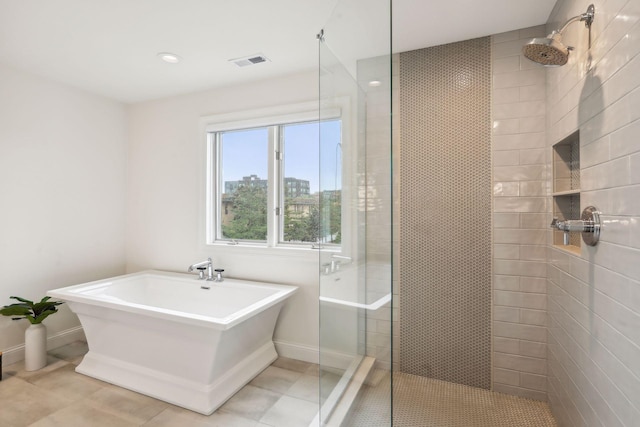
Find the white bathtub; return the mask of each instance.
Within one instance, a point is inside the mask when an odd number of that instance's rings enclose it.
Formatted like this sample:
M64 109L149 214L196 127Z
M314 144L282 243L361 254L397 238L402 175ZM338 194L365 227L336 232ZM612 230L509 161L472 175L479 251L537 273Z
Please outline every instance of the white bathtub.
M296 291L297 287L228 279L221 283L199 281L192 275L155 271L147 271L53 290L47 295L67 302L71 310L79 316L87 338L89 351L75 371L204 414L210 414L278 357L272 339L277 318L285 299ZM201 288L202 283L211 287L207 290Z

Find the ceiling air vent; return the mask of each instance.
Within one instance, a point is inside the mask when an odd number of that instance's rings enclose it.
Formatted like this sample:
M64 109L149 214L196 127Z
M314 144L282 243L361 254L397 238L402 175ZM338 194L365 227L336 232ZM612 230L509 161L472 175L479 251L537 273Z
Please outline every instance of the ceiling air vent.
M268 58L262 54L256 54L245 57L232 59L228 60L240 67L244 67L257 64L271 61Z

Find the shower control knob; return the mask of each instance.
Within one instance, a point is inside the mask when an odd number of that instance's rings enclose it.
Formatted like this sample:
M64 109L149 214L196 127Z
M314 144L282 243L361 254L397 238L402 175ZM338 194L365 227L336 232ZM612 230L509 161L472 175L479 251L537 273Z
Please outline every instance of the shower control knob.
M601 226L600 213L595 207L589 206L583 210L580 220L560 220L555 216L549 226L564 232L563 242L564 246L569 244L569 232L581 232L583 240L588 246L595 246L599 239Z

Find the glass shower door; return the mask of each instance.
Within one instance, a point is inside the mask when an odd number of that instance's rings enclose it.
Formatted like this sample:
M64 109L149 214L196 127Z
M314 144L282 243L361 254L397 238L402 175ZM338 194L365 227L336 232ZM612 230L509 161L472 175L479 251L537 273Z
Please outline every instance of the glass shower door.
M320 111L320 222L319 256L320 314L320 425L367 426L391 426L391 393L393 317L392 298L391 106L390 2L374 0L343 0L338 3L331 19L319 36Z

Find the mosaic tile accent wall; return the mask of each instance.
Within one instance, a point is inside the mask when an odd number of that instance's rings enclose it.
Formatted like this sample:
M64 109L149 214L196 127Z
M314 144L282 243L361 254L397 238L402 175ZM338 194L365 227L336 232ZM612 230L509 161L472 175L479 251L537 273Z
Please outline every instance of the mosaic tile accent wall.
M400 54L400 119L402 146L400 165L400 179L402 186L400 197L400 368L403 372L487 389L491 387L491 88L491 50L490 37L408 52Z

